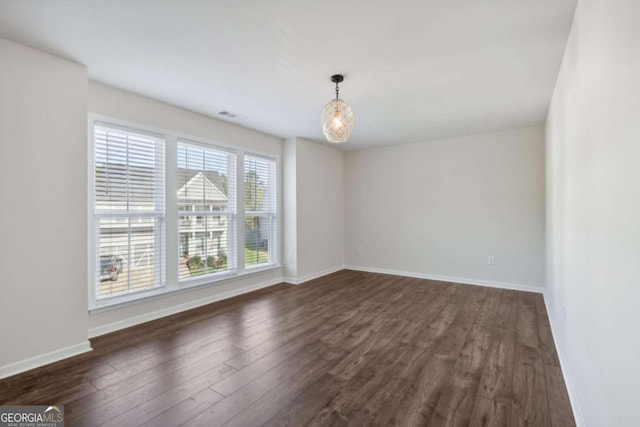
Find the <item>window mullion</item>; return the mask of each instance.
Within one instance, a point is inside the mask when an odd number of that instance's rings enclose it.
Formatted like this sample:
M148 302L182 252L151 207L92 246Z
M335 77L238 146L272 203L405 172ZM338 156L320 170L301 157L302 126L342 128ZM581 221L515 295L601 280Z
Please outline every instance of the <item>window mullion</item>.
M167 288L178 288L179 257L178 248L178 240L179 232L178 221L179 217L178 210L177 183L177 138L173 136L166 136L165 155L166 172L165 177L166 205L165 209L166 213L165 230L166 241L165 248L166 284Z
M240 274L245 271L245 254L244 250L245 246L245 208L244 204L245 200L245 194L244 177L245 173L244 166L244 161L245 153L242 151L238 151L236 158L236 182L237 187L236 194L237 208L236 231L236 247L237 265L238 273Z

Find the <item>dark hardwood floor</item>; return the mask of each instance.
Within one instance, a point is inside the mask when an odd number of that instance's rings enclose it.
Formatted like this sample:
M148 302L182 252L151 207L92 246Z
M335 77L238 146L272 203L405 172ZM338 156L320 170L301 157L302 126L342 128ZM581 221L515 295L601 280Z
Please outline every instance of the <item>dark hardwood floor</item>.
M144 426L284 426L320 425L479 426L575 426L541 294L537 294L352 271L342 271L299 286L279 285L93 339L93 352L0 381L0 404L64 404L66 425Z

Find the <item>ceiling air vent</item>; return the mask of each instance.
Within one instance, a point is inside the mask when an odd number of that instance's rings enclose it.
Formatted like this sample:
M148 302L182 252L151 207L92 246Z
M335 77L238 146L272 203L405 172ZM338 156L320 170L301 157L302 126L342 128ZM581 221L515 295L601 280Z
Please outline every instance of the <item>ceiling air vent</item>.
M224 110L217 113L220 116L222 116L226 118L232 119L237 117L237 115L228 111Z

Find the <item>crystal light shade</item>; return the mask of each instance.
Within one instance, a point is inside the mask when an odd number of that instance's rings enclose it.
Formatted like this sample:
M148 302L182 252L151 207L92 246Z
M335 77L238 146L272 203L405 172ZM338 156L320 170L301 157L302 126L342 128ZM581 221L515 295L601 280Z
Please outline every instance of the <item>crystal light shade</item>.
M344 143L349 139L353 130L355 119L352 109L347 103L340 99L332 99L324 108L321 114L321 124L324 135L329 142L336 143Z

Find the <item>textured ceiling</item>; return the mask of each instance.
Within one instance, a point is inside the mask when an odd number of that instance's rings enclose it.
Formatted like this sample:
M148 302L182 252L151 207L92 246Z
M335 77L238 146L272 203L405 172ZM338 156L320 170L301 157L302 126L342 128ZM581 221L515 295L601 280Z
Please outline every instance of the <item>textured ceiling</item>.
M351 140L342 148L347 149L421 141L435 138L533 125L544 121L571 24L576 0L449 0L397 1L357 0L169 1L165 0L105 1L83 0L72 1L0 0L0 36L86 65L92 79L211 116L224 109L239 115L229 121L285 138L294 136L323 141L318 117L324 105L333 97L334 88L328 77L338 72L345 75L340 95L354 107L357 124Z

